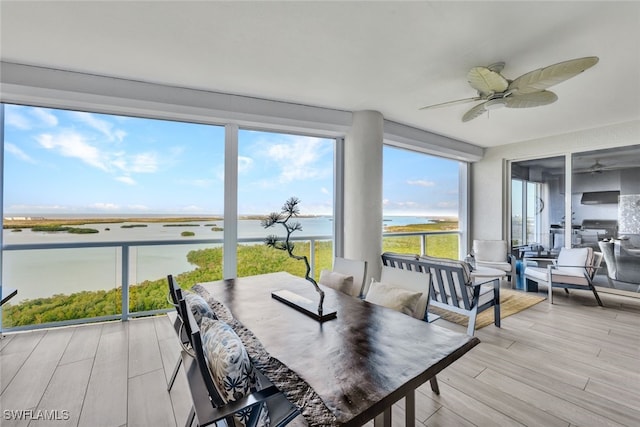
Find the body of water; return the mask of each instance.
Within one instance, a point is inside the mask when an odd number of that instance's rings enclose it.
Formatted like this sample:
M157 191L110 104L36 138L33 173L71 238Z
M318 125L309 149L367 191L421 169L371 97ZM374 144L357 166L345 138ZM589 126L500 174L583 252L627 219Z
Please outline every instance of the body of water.
M112 247L97 248L3 251L3 285L18 288L18 294L11 302L15 304L22 300L51 296L55 294L68 294L81 291L114 289L120 281L120 249ZM223 231L212 231L213 227L224 228L224 220L190 221L188 226L164 226L177 223L147 223L132 222L105 224L88 224L77 227L98 229L98 234L71 234L64 232L34 232L27 228L17 232L7 229L3 230L3 244L17 244L81 242L147 241L162 240L223 239ZM130 271L130 279L132 283L164 278L169 274L177 274L195 269L187 260L187 253L192 250L208 248L213 245L188 245L140 246L132 249L133 258ZM285 232L281 224L264 230L259 220L240 220L238 224L238 238L255 238L258 244L269 234L284 236ZM313 236L330 236L333 232L332 217L320 217L297 218L302 226L302 231L294 233L294 237ZM384 226L431 223L431 219L423 217L395 217L385 217ZM181 237L183 231L194 232L194 237ZM147 227L122 228L123 225L141 225L146 223Z

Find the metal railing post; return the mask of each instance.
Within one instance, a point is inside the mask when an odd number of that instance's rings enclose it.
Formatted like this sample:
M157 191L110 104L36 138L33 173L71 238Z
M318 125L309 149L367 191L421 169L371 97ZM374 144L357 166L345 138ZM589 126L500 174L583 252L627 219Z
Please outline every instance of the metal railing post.
M127 321L129 318L129 246L124 244L121 248L121 269L122 267L121 276L122 304L122 321Z

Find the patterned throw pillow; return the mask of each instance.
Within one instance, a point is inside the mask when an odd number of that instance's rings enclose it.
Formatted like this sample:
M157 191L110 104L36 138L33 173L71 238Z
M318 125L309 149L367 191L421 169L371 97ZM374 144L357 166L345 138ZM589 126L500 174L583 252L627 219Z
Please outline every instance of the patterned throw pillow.
M184 297L188 307L190 308L198 325L201 325L202 318L209 318L213 320L217 320L217 317L208 304L201 296L193 293L185 293Z
M204 353L212 379L222 399L225 403L236 400L260 388L260 386L255 369L251 362L243 344L238 336L228 324L220 320L211 320L203 317L201 327L201 333ZM245 426L250 417L258 415L258 426L270 426L270 421L265 403L238 412L233 416L240 425ZM258 414L252 414L256 410L261 412Z

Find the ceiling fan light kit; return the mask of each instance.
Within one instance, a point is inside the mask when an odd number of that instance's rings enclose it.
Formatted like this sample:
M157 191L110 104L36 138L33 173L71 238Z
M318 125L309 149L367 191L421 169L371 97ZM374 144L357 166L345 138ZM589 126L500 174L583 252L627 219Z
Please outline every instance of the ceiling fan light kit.
M488 110L504 107L513 108L531 108L551 104L558 99L556 94L546 89L577 75L598 63L599 58L594 56L574 59L555 64L526 73L513 80L508 80L501 73L505 65L504 61L485 66L472 67L466 76L471 87L477 91L478 96L426 106L420 109L426 109L478 101L483 101L473 107L463 115L462 121L466 122L478 117Z

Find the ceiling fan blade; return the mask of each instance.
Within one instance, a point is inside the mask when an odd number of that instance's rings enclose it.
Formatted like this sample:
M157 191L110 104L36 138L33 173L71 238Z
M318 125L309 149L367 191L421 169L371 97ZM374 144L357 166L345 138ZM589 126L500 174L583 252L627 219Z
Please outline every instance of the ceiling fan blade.
M465 113L462 119L463 122L467 122L481 115L485 112L487 111L485 107L486 102L483 102L473 107L468 111Z
M433 108L439 108L458 104L462 104L481 100L483 99L479 97L474 97L472 98L468 98L451 101L435 104L419 108L421 110Z
M504 92L508 88L509 84L505 78L497 72L487 67L474 67L467 73L467 79L472 88L478 91L481 97L487 97L494 93ZM496 64L491 65L495 66Z
M586 57L566 61L535 70L521 76L512 81L508 86L508 91L514 94L523 94L541 91L545 89L575 76L593 66L599 61L598 57Z
M556 101L558 98L556 94L550 91L542 90L544 91L522 94L512 95L504 98L505 106L511 108L527 108L541 106L550 104Z

